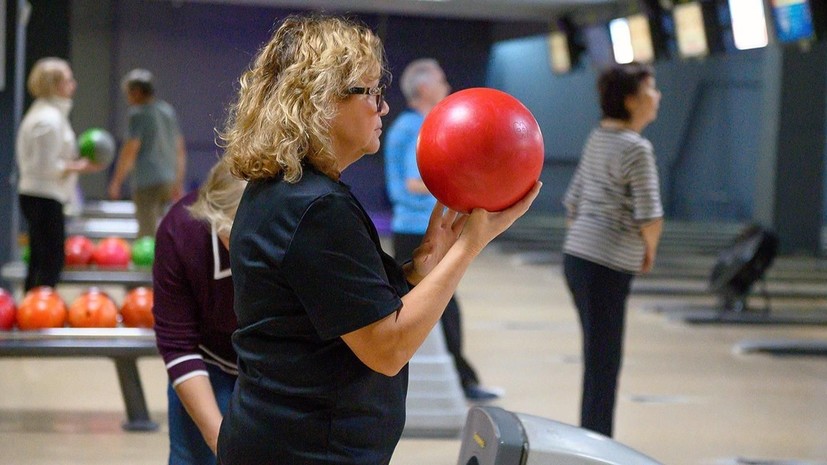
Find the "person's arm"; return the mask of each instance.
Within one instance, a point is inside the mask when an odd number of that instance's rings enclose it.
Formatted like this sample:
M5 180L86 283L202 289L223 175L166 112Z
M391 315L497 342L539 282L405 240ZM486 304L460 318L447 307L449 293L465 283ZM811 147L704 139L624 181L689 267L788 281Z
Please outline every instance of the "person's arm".
M124 181L134 167L137 156L141 146L141 141L137 138L131 138L126 140L119 154L113 175L108 187L108 195L111 200L116 200L120 199L122 186Z
M487 244L525 213L538 194L541 186L539 181L528 195L518 203L506 210L494 213L476 209L469 215L462 215L450 210L444 210L438 203L434 210L423 243L415 252L412 264L406 268L407 278L415 287L402 298L402 307L396 312L371 324L342 336L344 341L364 364L375 371L390 376L397 374L409 361L434 327L469 266Z
M216 453L217 440L220 426L223 417L219 408L208 376L198 375L177 384L174 388L183 405L202 435L206 443L214 454Z
M634 217L641 224L640 232L644 245L644 255L640 270L643 274L650 272L654 265L657 249L663 226L663 209L660 197L657 169L651 144L646 141L624 155L626 170L625 175L630 181L630 187L633 203Z
M563 202L566 212L566 227L570 227L572 223L576 218L583 187L582 177L579 164L578 165L567 189L564 195Z
M185 194L184 187L186 172L186 148L183 136L179 135L176 141L176 177L172 193L173 200L176 200L180 198Z
M640 229L645 248L644 253L644 257L641 269L643 274L650 272L654 265L658 245L663 227L663 218L659 218L657 219L643 224Z

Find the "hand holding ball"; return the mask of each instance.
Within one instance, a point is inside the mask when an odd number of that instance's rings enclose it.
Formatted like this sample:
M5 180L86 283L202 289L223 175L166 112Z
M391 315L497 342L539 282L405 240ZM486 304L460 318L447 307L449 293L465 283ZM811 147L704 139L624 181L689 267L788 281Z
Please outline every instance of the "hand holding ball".
M417 162L422 180L431 192L441 203L454 210L467 213L477 207L490 211L502 211L520 200L533 188L541 173L544 157L544 144L539 126L530 111L517 99L504 92L488 88L471 88L454 93L443 99L426 116L417 141Z

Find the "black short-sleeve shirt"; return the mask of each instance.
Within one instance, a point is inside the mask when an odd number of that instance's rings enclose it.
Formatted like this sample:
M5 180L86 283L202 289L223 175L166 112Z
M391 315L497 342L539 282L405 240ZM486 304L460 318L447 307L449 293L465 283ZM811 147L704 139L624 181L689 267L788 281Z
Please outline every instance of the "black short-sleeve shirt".
M219 455L222 465L313 464L387 464L404 427L407 367L394 377L383 376L364 365L342 340L341 336L385 317L401 308L401 297L408 289L403 273L393 259L382 251L375 227L347 186L307 167L301 180L294 184L278 179L250 182L241 200L232 231L230 245L238 328L232 339L239 358L239 381L219 436Z

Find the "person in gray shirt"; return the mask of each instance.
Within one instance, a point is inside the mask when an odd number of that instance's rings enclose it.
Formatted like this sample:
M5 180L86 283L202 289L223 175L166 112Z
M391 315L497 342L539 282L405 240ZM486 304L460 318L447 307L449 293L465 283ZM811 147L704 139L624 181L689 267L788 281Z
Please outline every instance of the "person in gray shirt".
M565 278L577 309L582 330L584 367L581 408L581 426L611 437L618 380L622 359L623 334L627 300L633 275L651 271L663 225L663 210L660 197L658 176L652 144L640 134L656 118L661 97L651 67L634 63L610 68L599 75L598 86L602 118L598 127L591 132L576 170L564 197L568 227L563 249Z
M138 237L150 236L154 237L158 222L163 217L169 204L183 195L183 186L185 174L186 154L185 144L174 109L166 102L155 97L152 73L143 69L134 69L125 76L122 82L123 91L130 106L127 134L119 155L112 178L108 187L108 195L111 200L120 199L124 180L132 173L133 194L139 230Z

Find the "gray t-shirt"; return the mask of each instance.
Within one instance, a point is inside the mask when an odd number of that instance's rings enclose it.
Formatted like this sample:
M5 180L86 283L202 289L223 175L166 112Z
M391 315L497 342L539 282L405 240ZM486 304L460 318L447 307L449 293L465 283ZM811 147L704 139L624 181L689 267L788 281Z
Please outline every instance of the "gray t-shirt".
M127 138L132 139L139 139L141 143L133 172L133 187L138 188L144 188L157 185L170 184L175 181L177 165L177 140L180 134L180 130L174 109L166 102L157 99L145 104L130 107Z
M593 130L588 139L581 158L563 201L570 222L563 248L564 253L582 258L619 271L634 273L639 273L645 250L640 231L641 225L663 216L657 168L651 143L633 130L611 129L599 127Z

